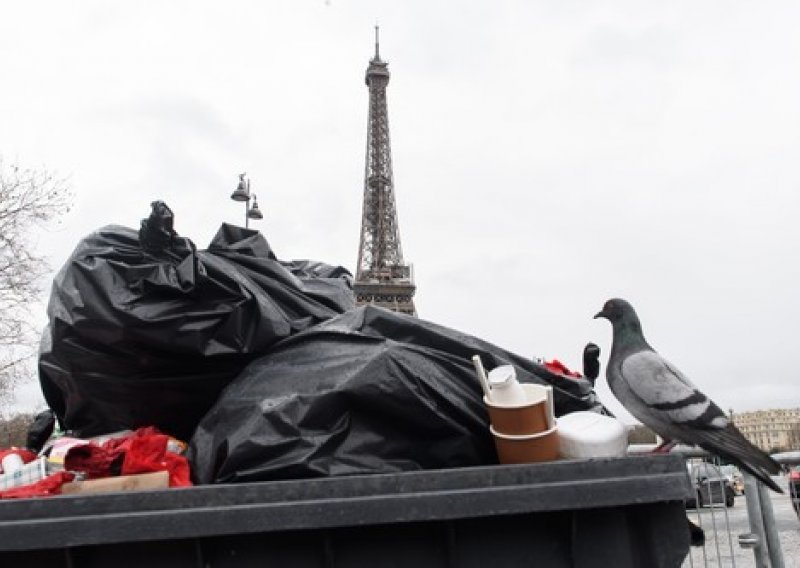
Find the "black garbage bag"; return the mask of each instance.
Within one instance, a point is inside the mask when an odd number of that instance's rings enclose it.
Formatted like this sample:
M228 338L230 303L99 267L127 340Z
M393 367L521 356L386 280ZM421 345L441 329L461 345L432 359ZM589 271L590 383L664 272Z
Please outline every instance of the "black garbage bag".
M488 369L501 364L515 364L520 381L553 385L556 415L578 410L604 411L588 381L552 374L542 366L473 337L421 319L366 305L332 319L276 344L268 354L251 363L222 393L216 404L202 420L190 442L189 457L196 483L253 481L440 468L497 463L493 440L488 430L488 418L471 358L478 353Z
M355 303L352 287L352 276L345 268L308 260L278 261L264 237L256 231L250 231L224 223L208 247L208 253L225 260L237 267L239 273L261 288L269 299L275 304L275 308L289 324L294 333L354 307Z
M45 409L37 414L28 429L26 439L25 447L30 450L38 453L43 448L45 444L51 436L54 430L56 420L55 415L51 409Z
M120 226L107 226L83 239L55 278L48 307L49 324L43 337L39 360L40 382L45 399L63 427L85 437L122 429L151 425L185 440L222 390L248 363L278 341L352 308L351 276L344 269L306 261L279 262L263 236L256 231L223 224L207 251L197 251L192 242L174 233L172 211L159 201L139 232Z

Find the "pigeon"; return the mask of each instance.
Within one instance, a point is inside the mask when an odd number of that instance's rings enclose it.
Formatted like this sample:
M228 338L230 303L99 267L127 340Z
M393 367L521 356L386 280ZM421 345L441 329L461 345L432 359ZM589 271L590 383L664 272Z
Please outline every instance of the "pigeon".
M781 466L765 453L750 443L732 423L718 406L704 394L676 367L658 354L645 340L639 319L633 307L624 299L610 299L594 317L610 320L613 327L612 347L606 370L606 376L610 389L623 406L636 418L673 445L678 442L699 446L738 465L756 477L777 493L784 493L769 475L781 472Z
M596 380L599 375L600 369L599 357L600 353L600 348L595 344L590 342L585 347L583 353L583 374L591 383L593 387Z

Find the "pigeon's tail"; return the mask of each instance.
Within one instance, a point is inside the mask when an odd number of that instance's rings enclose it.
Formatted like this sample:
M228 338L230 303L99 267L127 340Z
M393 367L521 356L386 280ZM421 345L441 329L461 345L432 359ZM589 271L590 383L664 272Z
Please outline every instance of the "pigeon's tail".
M698 445L715 454L728 459L756 477L771 489L779 493L783 493L782 489L771 479L770 475L780 474L781 466L768 455L748 441L733 424L728 424L724 430L692 430L692 436Z

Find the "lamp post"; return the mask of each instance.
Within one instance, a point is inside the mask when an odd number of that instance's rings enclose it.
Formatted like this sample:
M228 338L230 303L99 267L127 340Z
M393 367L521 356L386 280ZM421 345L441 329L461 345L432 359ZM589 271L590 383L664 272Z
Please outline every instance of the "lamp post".
M263 215L258 207L256 195L250 193L250 183L249 179L245 179L246 173L241 173L240 180L237 188L231 195L232 200L245 203L245 227L249 229L249 219L258 220L263 219ZM254 203L250 206L251 198Z

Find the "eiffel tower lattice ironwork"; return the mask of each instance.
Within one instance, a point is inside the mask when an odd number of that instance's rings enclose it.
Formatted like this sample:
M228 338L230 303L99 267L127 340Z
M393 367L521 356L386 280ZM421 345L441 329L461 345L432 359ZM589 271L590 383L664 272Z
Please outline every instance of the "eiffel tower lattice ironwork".
M386 92L390 75L386 63L380 59L378 29L376 25L375 34L375 55L367 68L365 80L369 90L369 109L362 221L357 269L354 290L358 305L373 304L398 312L417 315L413 300L415 288L411 266L404 263L401 246L394 190Z

